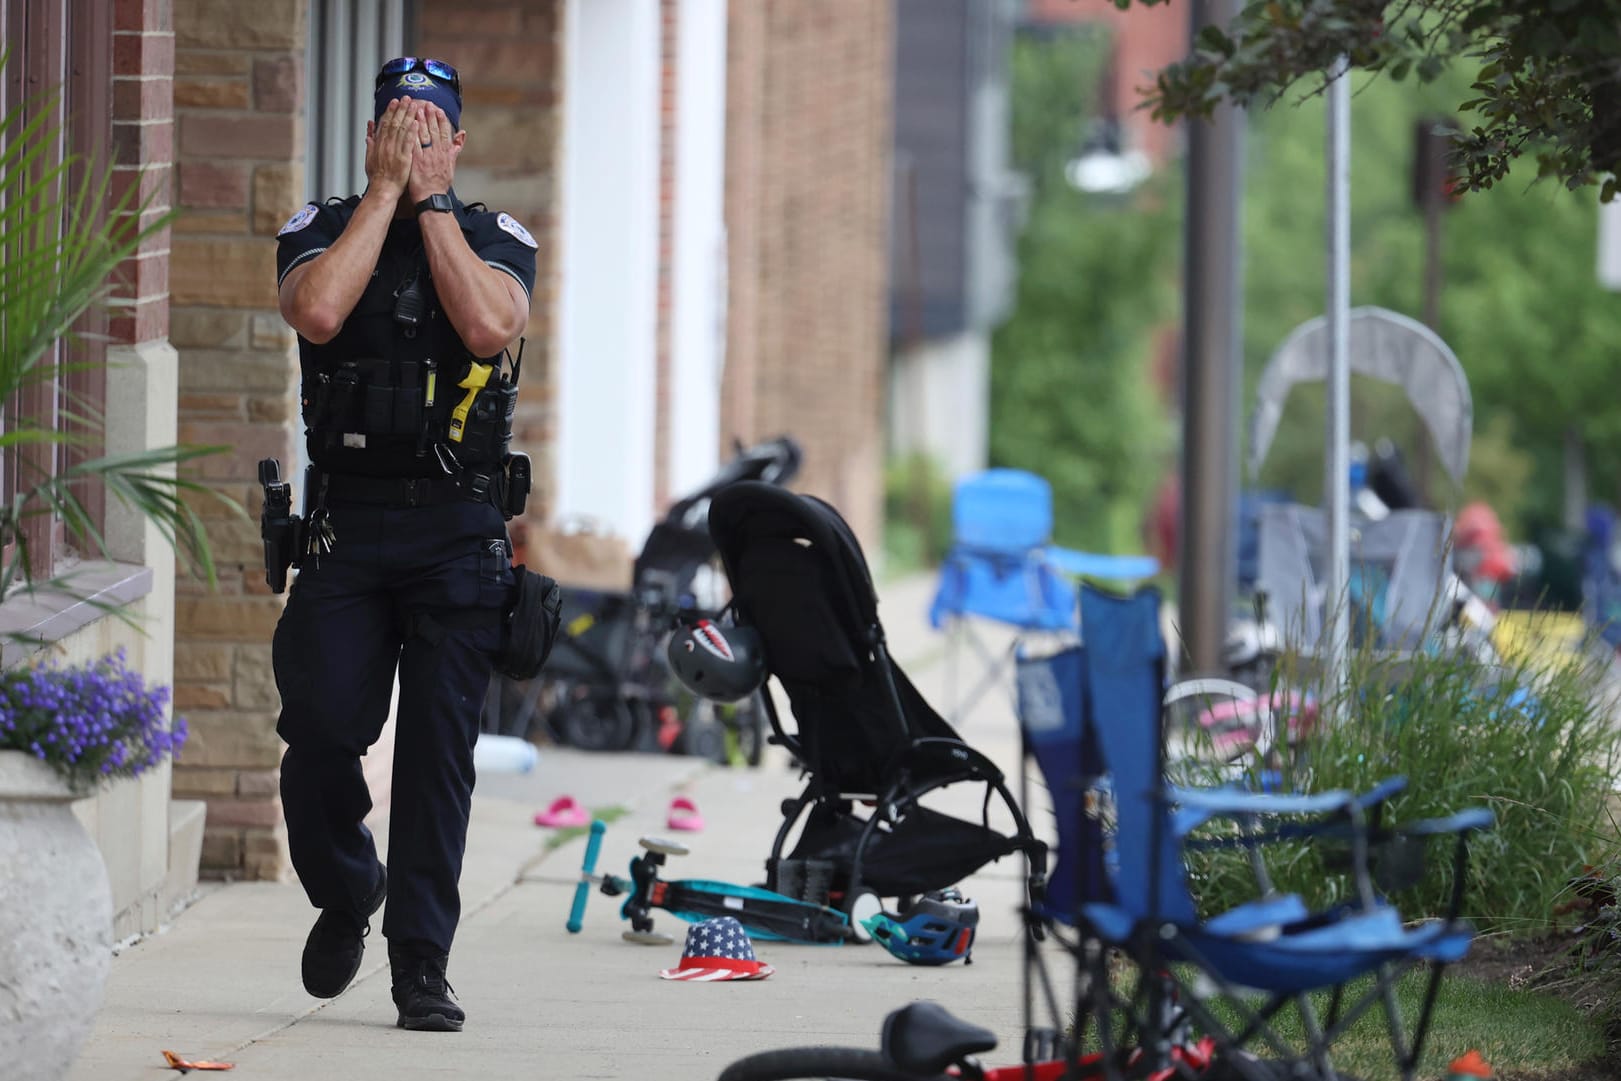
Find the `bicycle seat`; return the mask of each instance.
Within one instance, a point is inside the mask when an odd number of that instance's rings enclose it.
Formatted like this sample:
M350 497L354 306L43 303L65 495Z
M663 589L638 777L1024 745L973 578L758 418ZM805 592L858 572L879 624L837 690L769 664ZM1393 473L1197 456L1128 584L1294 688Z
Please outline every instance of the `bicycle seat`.
M997 1037L988 1030L958 1019L936 1003L920 1001L892 1012L885 1020L882 1037L882 1052L903 1071L928 1076L938 1075L967 1056L992 1050L997 1046Z

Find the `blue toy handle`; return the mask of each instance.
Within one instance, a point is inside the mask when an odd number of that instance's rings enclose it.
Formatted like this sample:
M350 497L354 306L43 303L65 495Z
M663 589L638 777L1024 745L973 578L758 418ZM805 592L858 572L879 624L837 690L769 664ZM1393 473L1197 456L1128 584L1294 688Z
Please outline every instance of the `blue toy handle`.
M603 834L606 830L606 823L601 820L593 820L590 827L590 833L582 865L581 879L577 885L566 929L571 933L579 933L583 925L583 917L600 851Z

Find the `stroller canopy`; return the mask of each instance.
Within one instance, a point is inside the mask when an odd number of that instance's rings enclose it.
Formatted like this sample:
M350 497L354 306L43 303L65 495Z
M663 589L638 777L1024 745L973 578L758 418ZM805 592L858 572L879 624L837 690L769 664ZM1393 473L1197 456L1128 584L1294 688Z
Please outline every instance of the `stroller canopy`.
M880 792L889 778L885 767L917 737L958 738L949 724L939 716L886 654L871 573L851 529L834 508L818 499L759 482L739 482L716 494L710 509L710 530L725 567L739 618L761 632L768 672L778 679L791 700L805 763L824 783L851 792Z
M1461 483L1467 470L1473 421L1472 402L1467 379L1455 354L1437 334L1416 320L1379 307L1363 307L1351 311L1349 326L1349 361L1353 373L1401 387L1429 430L1441 462L1455 482ZM1287 397L1296 384L1326 380L1328 365L1327 318L1319 316L1299 326L1273 354L1261 376L1257 392L1257 405L1250 423L1250 472L1258 476L1279 424Z

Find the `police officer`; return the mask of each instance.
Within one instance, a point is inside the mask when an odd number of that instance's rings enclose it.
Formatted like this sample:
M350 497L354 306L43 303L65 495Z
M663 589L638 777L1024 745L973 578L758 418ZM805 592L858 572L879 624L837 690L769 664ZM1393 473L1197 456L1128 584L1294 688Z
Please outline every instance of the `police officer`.
M465 1016L445 978L460 911L459 880L474 781L473 746L500 639L499 614L515 589L503 503L516 378L508 349L526 325L535 273L535 240L512 217L461 202L451 184L464 143L459 76L441 61L407 57L386 62L376 79L374 121L367 125L364 194L305 205L279 231L278 276L281 313L299 337L302 410L311 465L303 495L308 541L273 643L274 673L283 704L277 731L286 744L280 783L292 861L311 903L321 910L302 952L302 979L309 994L327 999L343 992L359 969L370 919L388 900L383 922L400 1027L460 1031ZM387 867L363 821L372 807L360 760L386 722L396 676L399 686Z

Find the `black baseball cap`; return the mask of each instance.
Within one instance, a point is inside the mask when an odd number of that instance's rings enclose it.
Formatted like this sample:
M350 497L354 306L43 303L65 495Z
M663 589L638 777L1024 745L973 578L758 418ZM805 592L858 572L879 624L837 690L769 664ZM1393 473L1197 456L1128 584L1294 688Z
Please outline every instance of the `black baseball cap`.
M460 79L455 69L442 61L411 57L400 57L386 62L379 70L374 98L374 119L381 118L389 102L397 98L408 97L432 102L444 111L453 127L458 129L461 109Z

